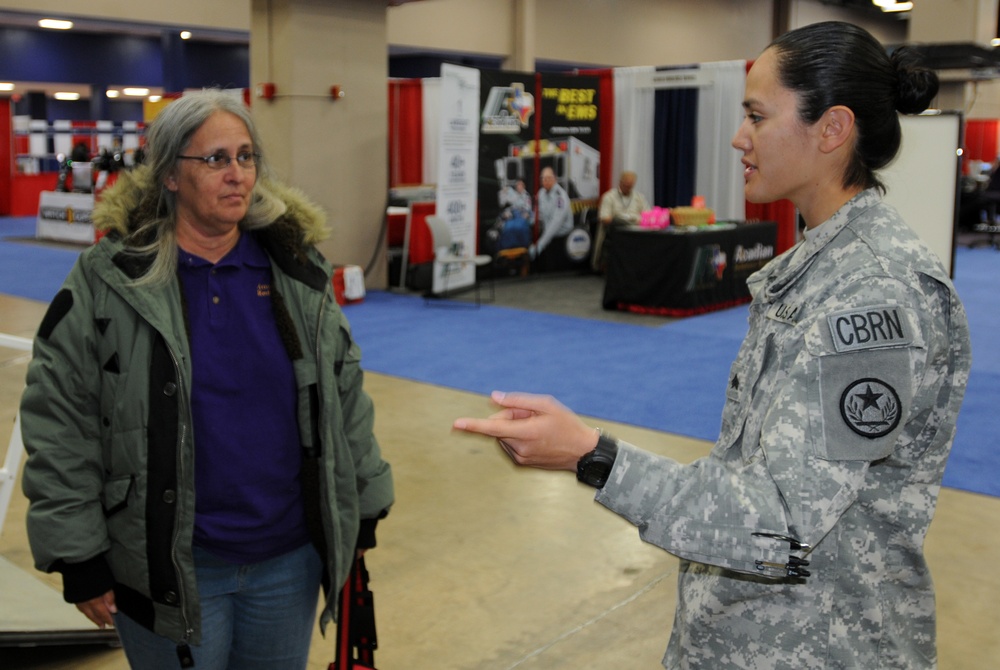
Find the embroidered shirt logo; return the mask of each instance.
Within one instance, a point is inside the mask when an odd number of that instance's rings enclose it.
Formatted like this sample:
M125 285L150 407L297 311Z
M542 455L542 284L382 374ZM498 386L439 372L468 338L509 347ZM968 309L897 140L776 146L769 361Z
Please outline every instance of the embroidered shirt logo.
M271 289L270 284L259 283L257 286L257 297L266 297L270 296Z
M841 415L847 426L860 436L872 439L883 437L893 431L899 424L901 417L900 399L895 389L888 384L876 378L864 378L851 383L843 392L840 402Z

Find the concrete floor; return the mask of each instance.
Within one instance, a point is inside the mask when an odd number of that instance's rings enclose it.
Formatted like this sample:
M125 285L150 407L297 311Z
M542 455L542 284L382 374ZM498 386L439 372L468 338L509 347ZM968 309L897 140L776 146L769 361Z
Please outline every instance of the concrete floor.
M669 634L676 594L676 559L641 542L634 528L592 501L593 493L568 474L516 469L490 441L450 432L451 419L461 415L484 415L491 410L485 397L370 373L366 385L377 406L376 433L395 472L398 500L389 518L380 524L379 545L367 558L374 594L380 647L375 656L379 670L456 670L657 668ZM989 566L1000 551L1000 499L945 489L926 546L938 590L939 656L941 670L993 668L1000 657L1000 639L996 605L1000 600L1000 575ZM120 650L93 646L0 648L0 668L7 670L120 670L128 667ZM592 301L600 289L600 278L588 276L543 279L548 310L600 318L630 319L661 326L649 317L600 313ZM24 353L0 347L0 455L8 442L28 359ZM24 571L24 577L57 587L58 579L32 571L24 530L25 500L16 493L0 539L0 555ZM708 453L708 443L663 433L600 422L621 438L685 462ZM46 308L43 304L0 295L0 331L31 338ZM497 303L535 309L547 306L533 297L532 282L498 282ZM309 670L326 670L333 657L333 641L315 635ZM0 584L0 609L9 585Z

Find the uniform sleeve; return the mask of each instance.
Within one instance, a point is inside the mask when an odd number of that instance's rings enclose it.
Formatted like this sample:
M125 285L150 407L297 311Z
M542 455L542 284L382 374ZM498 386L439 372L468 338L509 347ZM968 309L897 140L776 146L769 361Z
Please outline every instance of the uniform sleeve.
M781 501L780 491L770 478L762 461L738 470L718 459L704 458L685 465L622 442L610 480L597 495L597 501L636 525L642 539L685 559L747 573L771 577L785 577L793 574L799 559L805 558L807 550L791 544L787 538L796 539L789 528L788 515Z
M596 499L638 526L642 539L684 558L737 571L771 577L794 575L810 551L831 531L865 485L871 463L889 457L899 443L907 441L907 418L920 413L914 399L928 362L923 332L934 327L934 310L914 307L922 302L904 288L890 286L880 295L892 297L880 303L858 298L844 298L840 308L825 313L803 326L793 345L772 334L746 343L732 370L720 438L710 456L685 466L624 444L610 478Z
M110 588L110 574L103 556L109 547L101 500L104 473L99 425L99 372L96 357L92 296L79 262L51 303L34 340L34 356L28 368L27 381L20 408L24 443L28 455L22 478L23 489L30 502L27 517L27 532L36 567L45 572L63 572L66 599L75 602L96 596Z

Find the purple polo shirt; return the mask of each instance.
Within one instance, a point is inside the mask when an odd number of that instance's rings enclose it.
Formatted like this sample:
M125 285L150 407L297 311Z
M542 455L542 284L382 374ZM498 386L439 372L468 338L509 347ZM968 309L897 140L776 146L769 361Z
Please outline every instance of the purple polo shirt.
M194 542L219 557L240 564L263 561L304 545L308 540L300 478L302 456L297 425L296 388L292 365L280 338L272 310L270 291L272 277L268 256L250 234L242 234L236 246L216 264L179 249L179 276L185 296L190 326L193 377L192 390L196 506Z

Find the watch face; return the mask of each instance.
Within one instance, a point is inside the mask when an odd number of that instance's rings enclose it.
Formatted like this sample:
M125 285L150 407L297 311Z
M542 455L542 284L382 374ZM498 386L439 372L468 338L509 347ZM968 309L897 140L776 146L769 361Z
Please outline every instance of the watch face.
M592 451L582 457L578 463L577 472L577 477L580 482L599 488L603 487L609 477L617 456L618 449L616 440L601 433L597 447Z
M584 466L581 475L580 480L589 485L599 488L603 487L607 480L611 469L611 464L606 463L593 460L589 460Z

